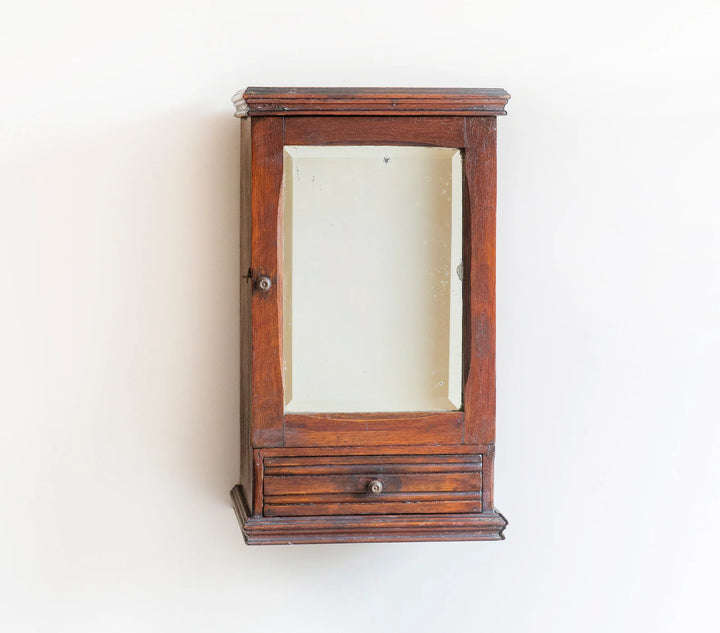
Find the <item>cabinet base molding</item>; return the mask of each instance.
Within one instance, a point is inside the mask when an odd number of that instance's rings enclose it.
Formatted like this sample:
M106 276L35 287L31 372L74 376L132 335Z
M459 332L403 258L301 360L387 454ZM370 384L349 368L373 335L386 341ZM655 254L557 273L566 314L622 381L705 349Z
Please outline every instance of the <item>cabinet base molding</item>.
M240 486L235 486L231 492L234 508L246 542L250 545L372 542L502 540L507 521L501 514L494 512L455 514L358 515L271 517L251 514Z

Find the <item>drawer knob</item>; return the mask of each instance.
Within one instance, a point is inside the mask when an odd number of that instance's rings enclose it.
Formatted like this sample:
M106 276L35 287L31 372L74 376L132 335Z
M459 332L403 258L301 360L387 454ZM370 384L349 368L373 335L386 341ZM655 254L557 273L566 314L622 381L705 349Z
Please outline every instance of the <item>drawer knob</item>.
M369 492L375 495L380 495L383 490L383 485L381 481L377 480L373 480L368 483L368 488Z

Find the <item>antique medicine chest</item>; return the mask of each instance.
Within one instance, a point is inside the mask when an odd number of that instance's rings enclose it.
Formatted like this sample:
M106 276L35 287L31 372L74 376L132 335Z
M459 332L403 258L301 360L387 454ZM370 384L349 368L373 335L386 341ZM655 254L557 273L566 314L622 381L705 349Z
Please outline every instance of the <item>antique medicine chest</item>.
M250 88L233 98L241 124L241 421L241 474L231 496L248 544L500 539L507 521L493 506L493 469L495 426L495 257L496 117L504 114L509 94L499 89Z

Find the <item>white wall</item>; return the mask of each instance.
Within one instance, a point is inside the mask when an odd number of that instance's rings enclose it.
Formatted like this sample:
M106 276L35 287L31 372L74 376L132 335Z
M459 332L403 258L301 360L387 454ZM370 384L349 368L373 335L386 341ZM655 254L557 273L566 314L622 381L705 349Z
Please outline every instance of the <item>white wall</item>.
M720 91L720 7L716 1L504 2L240 2L39 0L4 4L0 17L0 293L0 629L13 632L357 631L612 632L716 631L720 517L720 404L720 209L717 192ZM232 118L231 94L247 85L388 85L504 87L512 93L508 117L499 121L497 505L510 519L506 542L248 548L244 544L227 496L238 472L238 121Z

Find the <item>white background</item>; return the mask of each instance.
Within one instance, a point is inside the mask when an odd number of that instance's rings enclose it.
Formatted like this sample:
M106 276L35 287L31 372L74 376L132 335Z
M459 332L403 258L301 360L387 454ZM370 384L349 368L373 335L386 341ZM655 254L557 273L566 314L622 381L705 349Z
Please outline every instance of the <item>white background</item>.
M720 207L717 196L720 93L720 7L717 1L501 2L328 2L50 1L5 2L0 10L0 388L0 629L11 632L442 631L530 633L716 631L720 524ZM514 95L499 126L497 507L510 519L506 542L248 548L243 542L227 495L238 473L238 208L239 122L232 117L231 94L247 85L377 85L504 87Z

